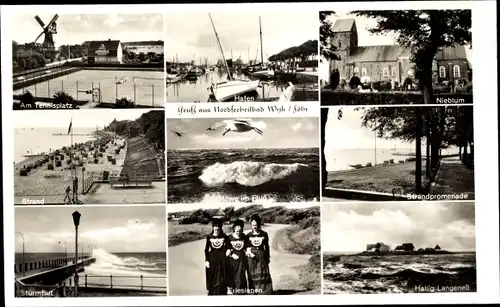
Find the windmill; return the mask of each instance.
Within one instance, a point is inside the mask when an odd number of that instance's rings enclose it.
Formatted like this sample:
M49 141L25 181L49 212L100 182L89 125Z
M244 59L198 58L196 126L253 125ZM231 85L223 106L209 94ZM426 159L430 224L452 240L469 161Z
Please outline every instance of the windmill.
M49 51L47 52L55 53L55 46L53 34L57 34L57 27L56 22L59 17L57 13L46 26L38 15L34 17L37 21L43 30L42 31L37 37L34 42L34 45L43 34L44 36L44 40L42 44L42 48L45 52Z

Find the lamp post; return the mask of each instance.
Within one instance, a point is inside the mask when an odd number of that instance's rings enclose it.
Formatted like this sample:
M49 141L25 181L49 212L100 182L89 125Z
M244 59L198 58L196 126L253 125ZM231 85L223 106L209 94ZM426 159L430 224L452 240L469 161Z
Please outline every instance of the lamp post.
M74 285L75 287L74 296L77 296L78 286L78 279L79 279L77 267L78 261L78 228L80 221L81 214L77 211L76 211L72 213L73 220L75 228L75 255L74 276Z
M25 241L23 233L19 232L17 232L15 233L21 235L22 239L22 275L24 278L25 274Z

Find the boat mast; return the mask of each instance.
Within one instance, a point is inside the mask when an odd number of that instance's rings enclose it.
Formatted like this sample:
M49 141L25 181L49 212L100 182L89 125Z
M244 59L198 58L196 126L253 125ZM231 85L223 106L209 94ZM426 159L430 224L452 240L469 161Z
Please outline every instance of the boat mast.
M264 63L263 52L262 37L262 33L261 20L261 16L259 16L259 22L260 34L260 38L261 54L261 62L263 66Z
M209 12L209 17L212 24L213 28L218 44L223 60L224 66L228 75L229 80L233 80L227 63L226 59L225 59L223 50L221 45L220 42L217 31L216 30L210 13Z

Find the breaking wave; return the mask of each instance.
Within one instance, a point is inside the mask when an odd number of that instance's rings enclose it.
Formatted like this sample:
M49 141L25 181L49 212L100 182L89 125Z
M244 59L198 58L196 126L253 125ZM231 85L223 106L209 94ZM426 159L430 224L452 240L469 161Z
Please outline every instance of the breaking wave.
M299 163L285 164L268 163L248 161L236 161L228 164L216 163L204 169L201 176L198 177L204 184L210 187L220 186L227 183L236 183L243 186L258 186L270 181L283 179L304 169L308 169L308 165Z

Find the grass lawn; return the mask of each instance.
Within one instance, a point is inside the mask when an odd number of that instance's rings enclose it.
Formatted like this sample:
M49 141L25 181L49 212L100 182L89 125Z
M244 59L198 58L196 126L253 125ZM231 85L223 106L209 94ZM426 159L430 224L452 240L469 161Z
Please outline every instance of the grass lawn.
M394 188L398 189L397 193L400 193L399 189L402 189L403 194L415 193L415 162L407 162L402 164L382 165L366 168L332 172L329 173L326 186L332 188L351 189L356 190L392 193ZM422 161L422 186L425 187L426 180L425 175L425 161Z

